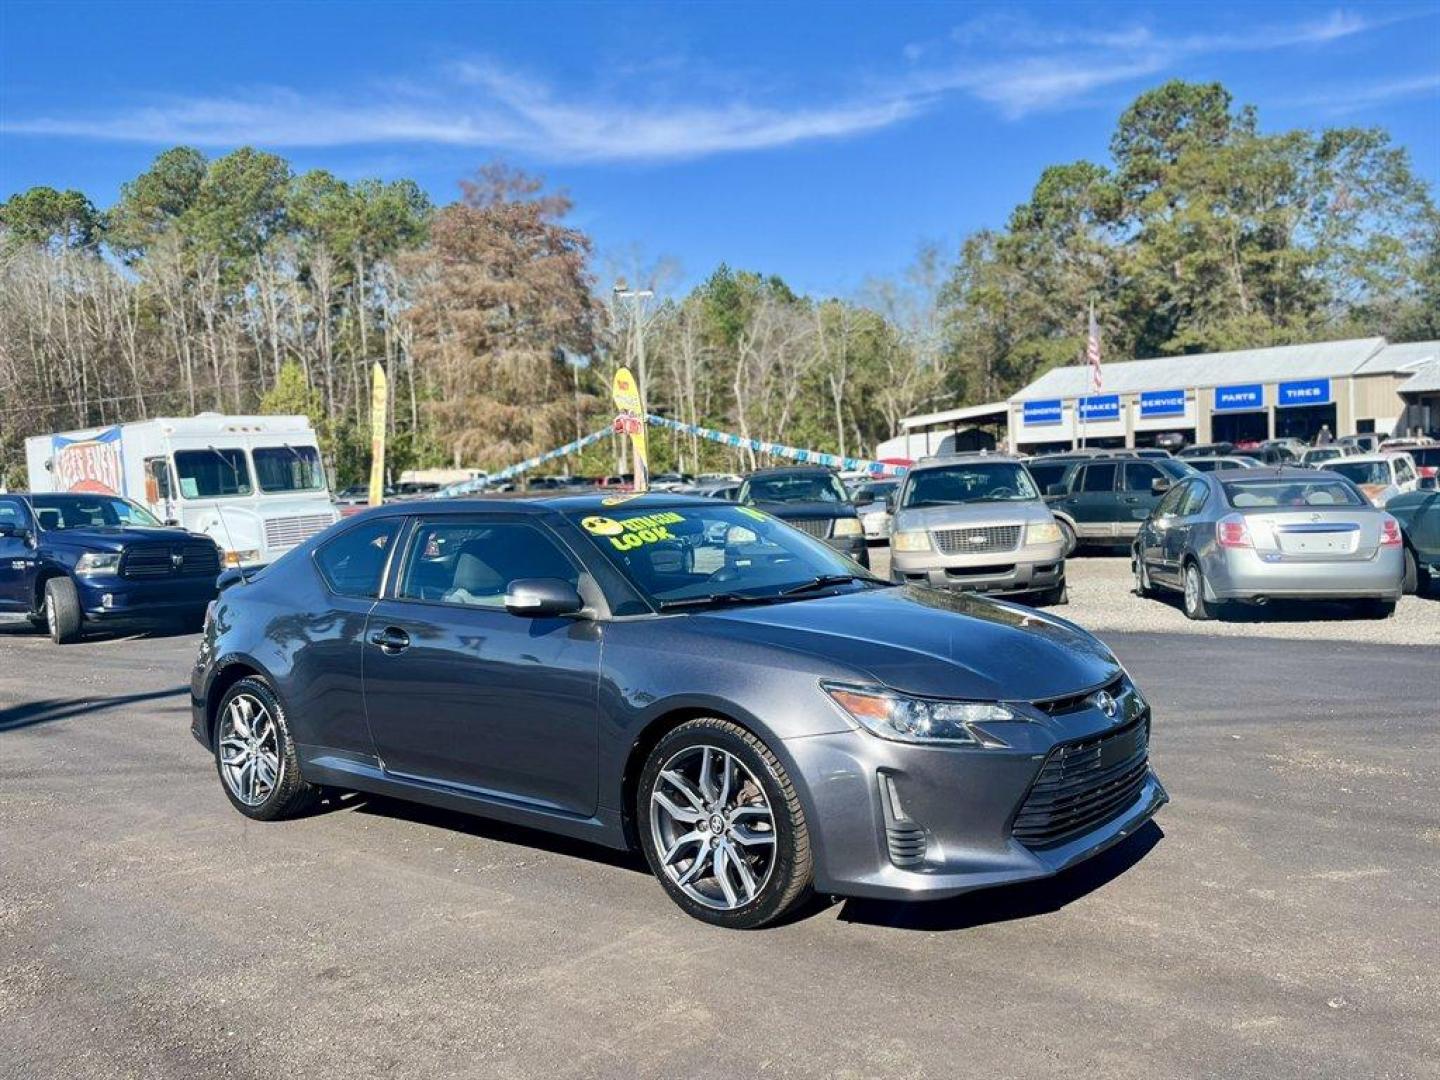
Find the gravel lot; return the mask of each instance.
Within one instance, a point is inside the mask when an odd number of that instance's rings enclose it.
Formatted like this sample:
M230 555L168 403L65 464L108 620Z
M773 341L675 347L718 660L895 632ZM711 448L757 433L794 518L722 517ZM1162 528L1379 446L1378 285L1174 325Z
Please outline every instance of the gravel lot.
M1390 619L1378 620L1357 616L1343 604L1276 602L1263 608L1241 607L1221 620L1198 623L1184 617L1178 594L1159 600L1142 600L1132 593L1133 580L1128 554L1086 555L1069 559L1067 570L1070 604L1056 610L1064 617L1096 632L1130 631L1229 637L1354 641L1396 645L1440 645L1440 595L1433 591L1429 597L1405 596ZM870 548L871 566L878 574L889 575L889 548L884 545Z
M1153 758L1174 799L1153 825L1098 860L1049 882L926 905L841 902L774 930L741 935L708 928L681 915L634 859L462 816L355 797L306 820L268 826L247 821L228 807L207 754L189 738L186 683L194 637L98 639L59 649L15 623L0 625L0 1072L17 1078L362 1076L645 1077L1254 1077L1440 1077L1440 724L1434 651L1396 646L1146 633L1105 634L1156 708ZM1085 560L1076 578L1110 572L1109 562Z

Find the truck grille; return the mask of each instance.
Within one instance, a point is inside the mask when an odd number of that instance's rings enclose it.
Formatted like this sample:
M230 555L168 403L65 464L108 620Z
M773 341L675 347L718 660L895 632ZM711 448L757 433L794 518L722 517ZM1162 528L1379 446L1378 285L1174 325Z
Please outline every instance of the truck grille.
M173 577L216 576L219 571L219 550L211 543L193 542L176 545L142 545L127 548L122 556L119 569L122 576L133 579Z
M979 554L1011 551L1018 547L1022 526L1016 525L1000 526L981 526L936 530L932 533L938 550L946 555Z
M1135 800L1144 784L1148 769L1149 718L1141 718L1120 730L1052 749L1013 824L1012 833L1019 842L1031 847L1049 847L1108 822Z
M314 514L267 519L264 524L265 546L271 549L292 547L322 532L332 524L334 519L332 514Z
M814 537L824 539L830 537L833 520L826 518L796 518L792 519L786 519L786 523Z

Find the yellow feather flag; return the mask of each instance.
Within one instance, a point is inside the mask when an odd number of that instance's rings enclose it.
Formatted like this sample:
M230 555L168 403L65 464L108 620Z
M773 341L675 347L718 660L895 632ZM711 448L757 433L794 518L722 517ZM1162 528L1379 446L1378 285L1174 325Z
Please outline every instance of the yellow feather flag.
M368 501L371 506L382 505L384 490L386 436L388 413L388 380L382 365L377 362L373 365L371 423L372 436L371 445L372 460Z

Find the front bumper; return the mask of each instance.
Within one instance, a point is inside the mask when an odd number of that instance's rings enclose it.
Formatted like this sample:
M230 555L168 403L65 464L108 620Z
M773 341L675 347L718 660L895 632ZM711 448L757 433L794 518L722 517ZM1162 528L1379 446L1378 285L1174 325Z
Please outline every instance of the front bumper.
M982 556L950 557L934 552L898 553L891 549L891 578L898 583L928 584L935 587L982 592L1000 595L1029 593L1058 587L1064 582L1065 570L1061 544L1019 548L1010 552Z
M1402 548L1380 548L1374 558L1351 561L1308 561L1268 562L1252 549L1229 549L1206 558L1204 567L1207 589L1215 600L1243 600L1257 597L1303 599L1367 599L1398 600L1402 593L1404 566Z
M92 577L77 575L75 579L78 599L86 621L107 622L162 620L200 614L217 594L215 579L210 577L178 578L138 582L114 575L99 575Z
M862 732L812 736L785 743L804 777L823 777L824 782L806 789L813 807L810 827L816 851L816 890L837 895L902 900L941 899L977 889L1044 878L1092 857L1133 834L1170 799L1146 760L1141 781L1095 825L1046 845L1020 843L1014 833L1016 821L1052 749L1092 737L1113 726L1095 710L1087 710L1054 724L1055 730L1029 723L1005 726L1032 729L1013 739L1005 733L1011 749L957 749L891 743ZM908 832L897 829L897 803Z

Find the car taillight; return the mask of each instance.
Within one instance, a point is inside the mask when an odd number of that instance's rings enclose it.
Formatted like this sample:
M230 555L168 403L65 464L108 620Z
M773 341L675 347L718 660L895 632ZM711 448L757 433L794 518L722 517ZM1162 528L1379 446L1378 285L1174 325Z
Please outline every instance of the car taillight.
M1245 519L1240 515L1229 515L1216 522L1216 536L1218 545L1223 548L1247 548L1252 546Z
M1440 466L1418 466L1417 469L1418 476L1422 478L1433 478L1440 474Z
M1397 520L1392 517L1387 516L1382 520L1381 531L1381 547L1399 546L1403 543L1400 526Z

